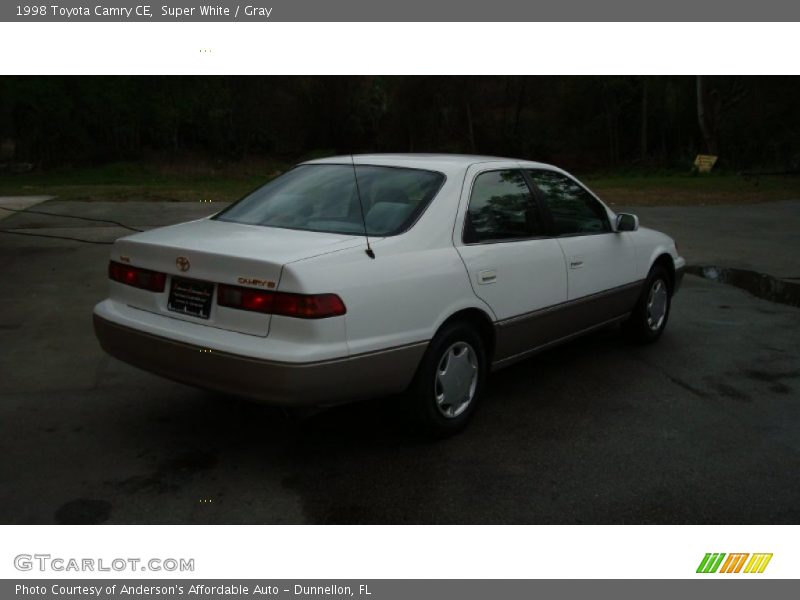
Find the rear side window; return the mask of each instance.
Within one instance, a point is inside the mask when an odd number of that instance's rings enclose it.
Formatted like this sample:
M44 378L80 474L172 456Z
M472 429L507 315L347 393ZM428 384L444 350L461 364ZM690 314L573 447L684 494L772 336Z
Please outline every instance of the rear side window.
M551 171L530 170L528 174L534 184L540 191L544 201L553 218L555 235L577 235L610 232L611 230L606 210L587 190L574 180L562 174Z
M541 219L528 186L520 170L501 170L482 173L476 177L472 190L465 224L464 239L465 243L476 243L490 241L499 241L530 238L544 234Z

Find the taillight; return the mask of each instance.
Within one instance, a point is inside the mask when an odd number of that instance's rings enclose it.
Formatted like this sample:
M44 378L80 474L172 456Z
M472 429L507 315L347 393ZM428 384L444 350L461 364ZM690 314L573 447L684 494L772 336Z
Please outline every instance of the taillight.
M312 295L266 291L249 288L218 284L217 301L220 306L277 315L308 319L318 319L342 315L346 314L346 308L340 297L335 294L316 294Z
M166 284L166 275L167 274L122 264L114 261L110 261L108 270L110 279L125 284L142 289L155 292L163 292Z

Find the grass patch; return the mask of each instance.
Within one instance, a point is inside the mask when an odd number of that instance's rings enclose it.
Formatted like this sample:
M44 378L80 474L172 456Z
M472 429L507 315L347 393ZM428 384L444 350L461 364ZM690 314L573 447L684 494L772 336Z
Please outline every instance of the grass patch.
M13 175L9 174L0 175L0 196L35 195L53 195L62 200L100 201L159 201L194 202L205 200L229 202L237 199L286 170L290 165L269 161L247 161L223 164L198 161L170 164L117 163L95 168L66 169ZM800 198L800 177L780 176L743 177L732 173L713 173L708 175L666 174L662 171L651 173L597 173L582 177L589 187L610 204L633 206L669 206L755 203Z
M233 201L280 174L287 167L276 163L212 166L200 164L155 166L126 163L119 163L95 168L67 169L0 176L0 196L33 195L53 195L62 200L101 201L156 201L197 202L202 200L221 201Z
M587 176L584 180L588 186L607 202L616 205L670 206L756 203L800 198L800 177L792 176L776 176L744 177L739 174L720 174L696 175L685 174L667 175L607 175L601 174Z

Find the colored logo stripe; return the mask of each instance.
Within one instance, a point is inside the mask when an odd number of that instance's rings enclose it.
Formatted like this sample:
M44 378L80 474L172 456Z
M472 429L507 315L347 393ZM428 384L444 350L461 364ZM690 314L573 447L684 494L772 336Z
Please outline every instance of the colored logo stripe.
M739 573L744 565L745 561L749 555L749 553L733 553L728 555L728 557L723 564L719 573Z
M758 554L753 554L744 571L746 573L763 573L771 559L773 555L772 553L762 553Z
M726 553L706 553L703 559L697 569L696 573L716 573Z

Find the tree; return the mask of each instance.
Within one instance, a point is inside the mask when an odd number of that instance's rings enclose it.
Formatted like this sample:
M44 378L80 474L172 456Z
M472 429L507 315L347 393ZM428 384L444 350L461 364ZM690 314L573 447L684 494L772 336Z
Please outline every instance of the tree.
M704 140L707 153L716 156L718 155L717 126L715 117L711 115L708 105L705 76L701 75L696 75L697 116L699 124Z

